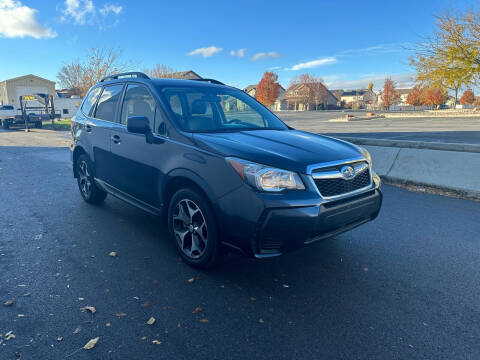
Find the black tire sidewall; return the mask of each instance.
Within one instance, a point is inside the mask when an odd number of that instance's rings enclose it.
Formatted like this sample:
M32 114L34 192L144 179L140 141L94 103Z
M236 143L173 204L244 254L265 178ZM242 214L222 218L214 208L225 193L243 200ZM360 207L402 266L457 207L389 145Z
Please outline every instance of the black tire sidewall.
M94 170L92 162L88 156L83 154L78 157L76 164L77 178L77 182L80 193L82 197L86 202L94 204L98 204L102 203L105 198L107 194L102 190L98 188L94 180ZM89 173L89 179L91 183L91 189L89 197L85 196L80 187L80 178L78 175L80 165L84 160L87 165Z
M185 188L176 192L171 199L168 210L168 226L170 234L179 253L185 262L192 266L202 268L208 268L214 266L218 260L219 250L219 239L216 219L215 218L214 213L208 200L197 190L193 188ZM189 257L181 250L174 233L173 228L173 213L177 203L184 199L190 199L199 207L203 214L207 224L208 238L206 250L201 257L197 259L193 259Z

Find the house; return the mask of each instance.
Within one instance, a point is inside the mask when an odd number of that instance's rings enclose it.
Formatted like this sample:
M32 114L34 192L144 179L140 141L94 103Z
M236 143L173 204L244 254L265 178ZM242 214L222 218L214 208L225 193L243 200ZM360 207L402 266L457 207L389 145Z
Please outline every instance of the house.
M202 79L202 77L192 70L188 70L188 71L175 72L173 73L165 74L165 78L178 79L190 80L195 79Z
M244 93L245 92L251 96L255 98L256 98L257 86L258 85L249 85L244 89Z
M399 95L399 99L398 104L394 104L397 105L407 105L407 98L412 89L396 89L396 93Z
M19 96L40 93L48 94L56 96L55 87L55 82L49 80L32 74L17 77L0 82L0 105L11 105L19 107ZM35 104L35 106L43 106L40 104Z
M287 110L288 106L287 101L285 95L286 90L283 86L279 85L279 92L278 96L276 100L272 106L272 110L275 111ZM256 98L257 90L257 85L248 85L243 91L247 93L249 95L255 98Z
M288 104L288 110L312 110L332 108L337 106L337 98L321 83L303 83L291 85L284 94ZM318 85L318 91L314 91ZM317 95L318 99L314 99Z
M368 105L375 105L377 102L377 96L373 90L369 89L356 89L354 90L338 91L339 100L346 105L351 106L356 105L360 107L368 107Z

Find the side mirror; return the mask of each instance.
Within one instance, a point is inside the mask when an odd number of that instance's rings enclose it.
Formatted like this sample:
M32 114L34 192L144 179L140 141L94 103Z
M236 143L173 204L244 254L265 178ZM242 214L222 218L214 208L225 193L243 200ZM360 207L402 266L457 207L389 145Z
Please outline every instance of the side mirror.
M129 132L142 134L146 134L151 133L151 131L149 121L147 117L129 117L127 120L127 129Z

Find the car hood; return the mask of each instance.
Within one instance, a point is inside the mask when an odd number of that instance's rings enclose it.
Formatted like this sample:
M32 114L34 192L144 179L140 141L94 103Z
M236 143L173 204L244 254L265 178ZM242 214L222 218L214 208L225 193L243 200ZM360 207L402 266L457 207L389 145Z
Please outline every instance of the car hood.
M225 156L236 157L266 165L302 173L306 173L309 165L357 158L362 156L359 150L355 145L329 137L296 130L256 130L252 131L243 131L228 133L194 133L193 137L200 148Z

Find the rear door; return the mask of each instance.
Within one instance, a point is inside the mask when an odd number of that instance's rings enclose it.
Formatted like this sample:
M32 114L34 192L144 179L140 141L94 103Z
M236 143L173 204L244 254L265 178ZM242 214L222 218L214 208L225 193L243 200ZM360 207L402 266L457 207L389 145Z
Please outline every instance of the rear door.
M151 131L158 136L164 136L165 117L157 102L147 87L141 84L129 83L125 91L121 108L119 123L111 131L112 175L112 185L123 192L141 201L157 208L160 206L158 192L162 175L160 169L160 164L165 144L147 144L145 135L127 132L127 121L129 117L140 116L149 118Z
M86 131L91 134L95 165L95 177L101 180L109 182L111 172L110 135L113 124L114 125L118 110L119 100L121 96L123 88L123 84L113 84L115 85L104 86L97 103L93 111L93 115L87 120Z

